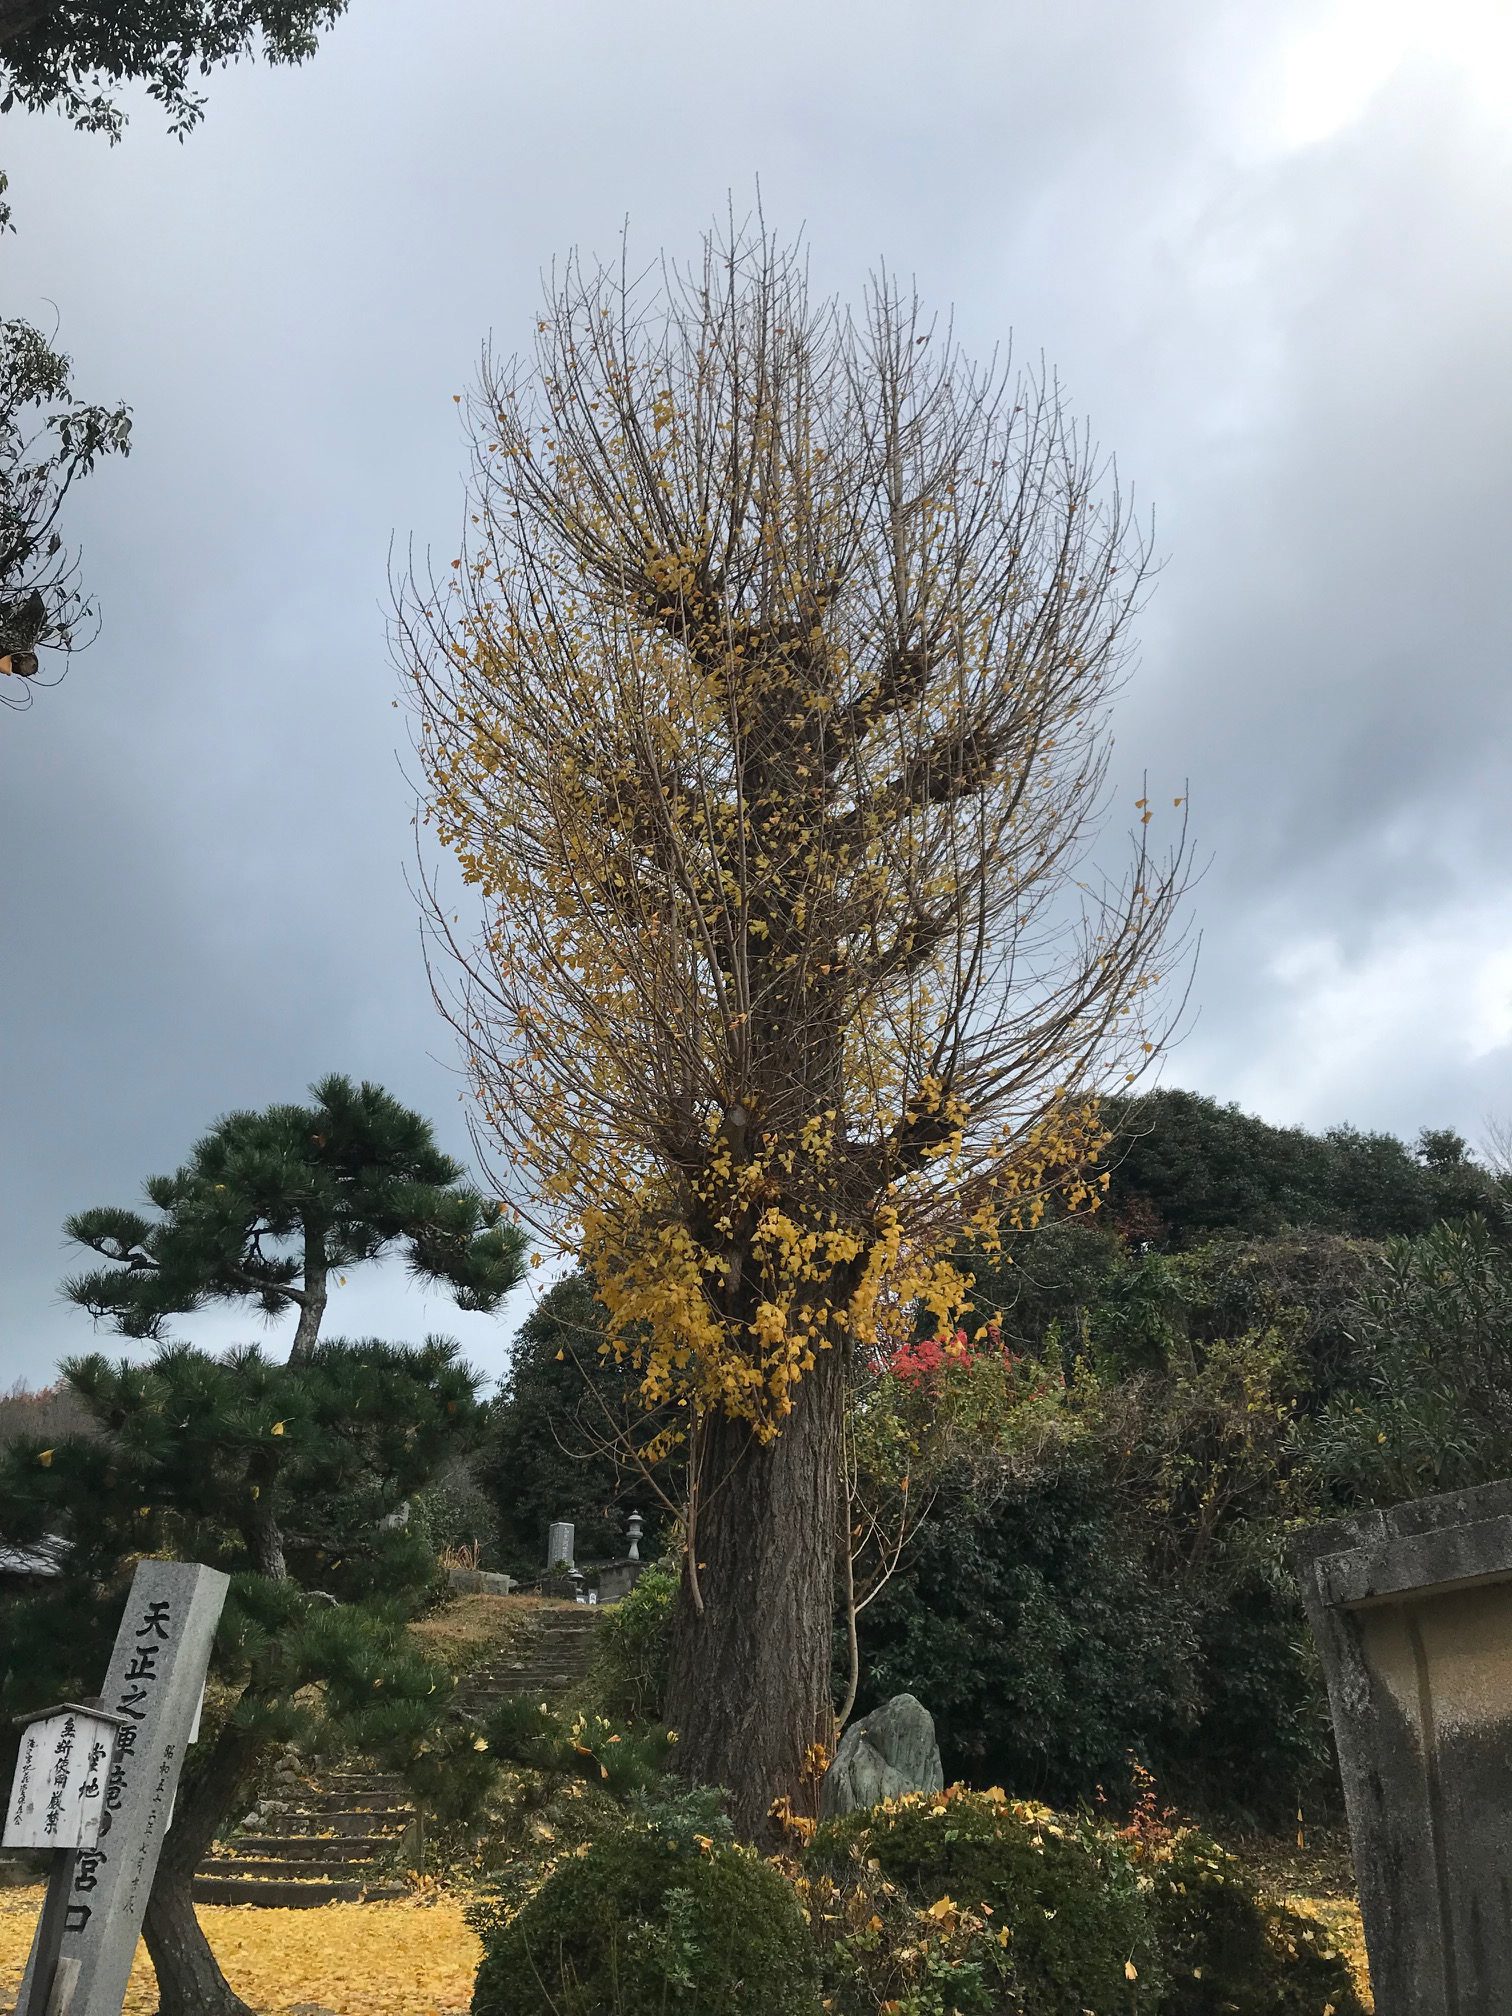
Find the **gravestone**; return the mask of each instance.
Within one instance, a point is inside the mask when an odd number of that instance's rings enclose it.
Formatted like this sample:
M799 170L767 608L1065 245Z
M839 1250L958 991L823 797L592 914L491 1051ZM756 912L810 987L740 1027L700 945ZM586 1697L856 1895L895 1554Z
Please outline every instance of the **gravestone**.
M560 1567L571 1568L574 1557L575 1529L572 1522L551 1522L548 1535L547 1568L548 1573Z
M1506 2016L1512 2009L1512 1482L1434 1497L1314 1528L1295 1543L1294 1558L1326 1675L1350 1826L1377 2016Z
M197 1732L208 1660L229 1577L199 1564L146 1560L137 1567L103 1689L103 1707L120 1724L105 1784L96 1842L74 1855L60 1902L62 1919L53 1989L45 2010L31 2010L33 1976L49 1930L45 1913L16 2005L20 2016L120 2016L135 1948L173 1803L185 1751Z
M936 1792L943 1788L943 1773L931 1715L912 1694L896 1695L846 1728L820 1789L819 1815L822 1821L915 1792Z

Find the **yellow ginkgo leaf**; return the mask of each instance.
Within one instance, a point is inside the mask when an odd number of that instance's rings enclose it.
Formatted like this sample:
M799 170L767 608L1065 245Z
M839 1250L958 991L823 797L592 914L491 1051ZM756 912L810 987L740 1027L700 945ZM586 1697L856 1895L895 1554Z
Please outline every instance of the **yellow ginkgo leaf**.
M940 1919L954 1912L957 1908L952 1899L947 1895L943 1895L927 1908L927 1915L936 1919Z
M250 1494L254 1501L260 1498L260 1486L255 1484L251 1486Z
M1125 1971L1126 1979L1132 1982L1138 1978L1138 1971L1132 1960L1125 1961Z
M270 1433L275 1436L282 1436L285 1434L286 1424L282 1419L273 1424Z
M37 1460L42 1467L50 1467L53 1461L55 1451L50 1448L39 1453Z

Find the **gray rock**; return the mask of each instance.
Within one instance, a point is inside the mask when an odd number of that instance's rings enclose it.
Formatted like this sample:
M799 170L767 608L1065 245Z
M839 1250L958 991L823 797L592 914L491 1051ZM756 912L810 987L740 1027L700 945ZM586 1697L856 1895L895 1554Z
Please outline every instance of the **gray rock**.
M459 1594L480 1593L503 1596L512 1593L515 1586L514 1579L503 1573L456 1568L449 1568L446 1572L451 1587Z
M828 1819L915 1792L934 1792L943 1789L943 1772L931 1714L911 1694L899 1694L847 1728L820 1789L820 1818Z

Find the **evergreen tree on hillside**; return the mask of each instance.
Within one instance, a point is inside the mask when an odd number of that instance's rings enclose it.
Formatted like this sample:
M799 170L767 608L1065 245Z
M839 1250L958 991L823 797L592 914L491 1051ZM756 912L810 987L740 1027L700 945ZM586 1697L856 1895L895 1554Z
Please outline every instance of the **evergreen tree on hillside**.
M261 1112L233 1112L215 1124L175 1175L150 1178L144 1188L157 1216L119 1207L99 1206L69 1218L65 1230L108 1264L65 1282L67 1297L128 1337L162 1339L168 1317L216 1302L252 1303L267 1316L298 1310L290 1362L307 1357L316 1345L333 1275L399 1248L413 1276L450 1286L461 1308L490 1312L520 1277L525 1235L502 1217L501 1207L462 1185L462 1167L437 1148L430 1124L377 1086L332 1075L311 1087L312 1105L273 1105Z
M377 1342L321 1344L295 1364L283 1365L250 1348L217 1358L181 1345L161 1347L147 1367L90 1356L65 1363L65 1384L89 1415L89 1432L48 1444L21 1434L0 1455L0 1529L21 1544L58 1532L70 1542L58 1585L8 1605L0 1645L0 1725L59 1698L88 1698L101 1684L134 1559L146 1553L203 1561L233 1577L214 1650L202 1738L190 1754L144 1922L165 2016L252 2016L222 1976L192 1911L191 1878L214 1838L247 1804L269 1750L291 1740L330 1753L353 1747L404 1773L431 1805L455 1811L486 1772L467 1731L439 1724L451 1688L446 1674L417 1655L403 1628L434 1582L434 1557L401 1521L403 1508L474 1435L480 1418L475 1378L449 1340L432 1339L418 1349Z
M1478 1213L1503 1226L1507 1225L1506 1186L1468 1155L1464 1141L1450 1130L1423 1130L1415 1150L1390 1134L1340 1125L1321 1134L1272 1124L1203 1095L1178 1089L1162 1089L1140 1097L1107 1101L1106 1115L1118 1139L1108 1200L1112 1220L1180 1248L1224 1232L1268 1236L1290 1228L1309 1228L1374 1239L1421 1234L1442 1220Z
M557 1519L574 1522L576 1555L583 1560L610 1558L624 1551L624 1514L637 1508L647 1520L646 1559L651 1556L655 1532L665 1514L664 1496L675 1500L678 1488L666 1459L651 1466L651 1479L630 1453L656 1432L637 1396L637 1375L602 1352L606 1319L586 1277L576 1273L553 1285L519 1330L478 1472L499 1513L499 1549L506 1566L525 1577L541 1572L549 1523Z

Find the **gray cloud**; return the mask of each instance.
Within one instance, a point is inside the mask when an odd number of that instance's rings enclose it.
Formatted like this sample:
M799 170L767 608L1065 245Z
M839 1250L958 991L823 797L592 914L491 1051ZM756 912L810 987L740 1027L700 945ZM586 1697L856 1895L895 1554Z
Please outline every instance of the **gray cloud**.
M729 192L809 239L818 284L852 295L881 257L955 314L969 345L1043 349L1156 518L1167 566L1143 626L1143 662L1118 707L1117 811L1148 770L1157 804L1191 784L1196 837L1213 862L1192 906L1205 935L1196 1023L1167 1074L1284 1119L1476 1128L1487 1109L1512 1109L1512 968L1507 937L1511 434L1508 108L1488 102L1472 47L1392 55L1389 7L1318 53L1319 7L1040 5L774 4L719 14L685 0L520 11L464 0L417 14L391 0L361 0L303 71L241 70L213 80L207 126L179 148L144 104L118 150L39 120L5 130L20 235L5 246L8 309L60 321L86 391L135 403L137 451L81 489L71 518L106 619L100 644L27 716L0 720L0 806L6 845L0 1376L43 1377L62 1351L91 1346L88 1323L56 1301L66 1211L131 1195L226 1107L290 1096L329 1067L375 1076L432 1114L454 1152L468 1149L447 1032L431 1008L404 877L413 836L382 619L390 538L455 550L463 453L452 406L490 329L506 349L528 336L540 269L572 243L611 252L626 214L639 249L688 249ZM509 1323L467 1318L386 1274L349 1288L335 1321L398 1336L449 1327L491 1372L503 1363ZM218 1341L248 1326L220 1318L198 1333Z

